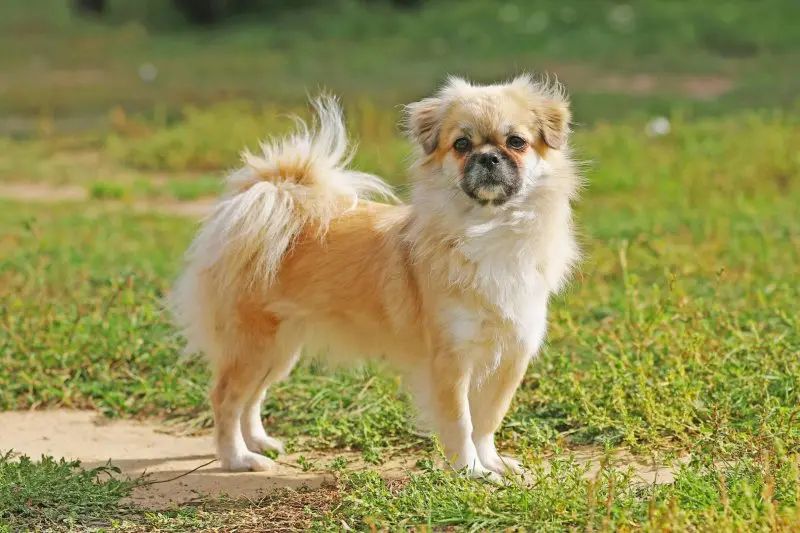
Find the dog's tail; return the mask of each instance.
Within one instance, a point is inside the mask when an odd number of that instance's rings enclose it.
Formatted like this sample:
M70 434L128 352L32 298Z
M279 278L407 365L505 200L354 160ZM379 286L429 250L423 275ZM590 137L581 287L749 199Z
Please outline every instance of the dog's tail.
M212 325L198 316L211 312L200 299L203 291L198 278L201 273L213 280L214 304L220 303L219 296L233 293L233 284L259 284L262 288L272 283L284 255L301 232L307 231L319 236L324 235L332 219L355 206L360 199L372 194L394 199L391 187L376 176L347 168L355 152L349 144L341 109L335 97L323 96L312 101L316 117L311 129L301 119L296 119L297 129L292 135L260 144L262 154L242 153L243 166L227 176L224 194L198 233L187 254L187 269L173 290L168 303L174 317L189 341L188 352L205 349L203 339Z

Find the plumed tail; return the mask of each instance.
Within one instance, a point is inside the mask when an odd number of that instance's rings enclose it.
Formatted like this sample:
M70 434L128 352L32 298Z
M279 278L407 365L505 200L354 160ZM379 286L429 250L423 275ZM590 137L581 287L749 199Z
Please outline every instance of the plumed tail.
M203 224L187 254L187 267L171 293L168 303L177 324L189 341L188 352L208 350L215 324L210 323L209 305L218 305L241 284L267 287L273 282L283 257L301 232L312 232L320 237L324 235L332 219L352 208L361 200L372 194L395 200L390 186L376 176L346 168L355 153L349 143L341 109L335 97L324 96L312 101L316 118L310 129L301 119L296 119L297 127L293 134L262 143L260 155L245 151L242 155L243 166L227 177L223 196Z
M341 199L353 204L359 199L371 194L394 198L391 187L375 175L347 169L356 151L349 143L341 109L335 97L323 96L311 101L316 117L311 129L299 118L295 119L297 127L295 133L289 136L261 143L262 155L256 155L248 151L242 153L243 168L231 174L226 181L226 193L228 197L238 195L256 185L265 182L290 190L298 204L315 211L318 219L323 220L334 214L329 209L338 210Z

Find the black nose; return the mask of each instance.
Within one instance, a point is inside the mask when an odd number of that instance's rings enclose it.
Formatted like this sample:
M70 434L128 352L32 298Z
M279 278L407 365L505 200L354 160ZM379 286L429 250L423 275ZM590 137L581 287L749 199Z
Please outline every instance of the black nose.
M490 169L497 165L500 161L499 155L492 153L483 153L478 156L478 163L485 168Z

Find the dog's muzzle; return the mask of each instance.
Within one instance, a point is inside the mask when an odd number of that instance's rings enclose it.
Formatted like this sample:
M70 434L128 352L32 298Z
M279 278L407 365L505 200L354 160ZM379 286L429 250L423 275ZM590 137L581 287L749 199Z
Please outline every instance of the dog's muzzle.
M492 204L497 205L503 204L516 194L520 187L519 172L517 166L510 157L500 151L474 152L467 160L461 185L462 190L471 198L482 205Z

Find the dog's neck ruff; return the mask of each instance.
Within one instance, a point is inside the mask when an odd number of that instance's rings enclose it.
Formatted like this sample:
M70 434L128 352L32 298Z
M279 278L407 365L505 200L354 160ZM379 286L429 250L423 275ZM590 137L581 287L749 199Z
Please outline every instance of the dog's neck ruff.
M578 254L572 228L571 199L575 193L577 178L570 165L552 167L548 163L541 168L543 173L534 177L519 196L500 206L481 206L463 194L437 187L441 180L422 179L415 182L406 236L415 262L426 264L435 278L437 272L445 275L450 285L482 286L488 293L505 294L503 299L512 297L514 291L525 293L544 291L548 294L561 289Z

